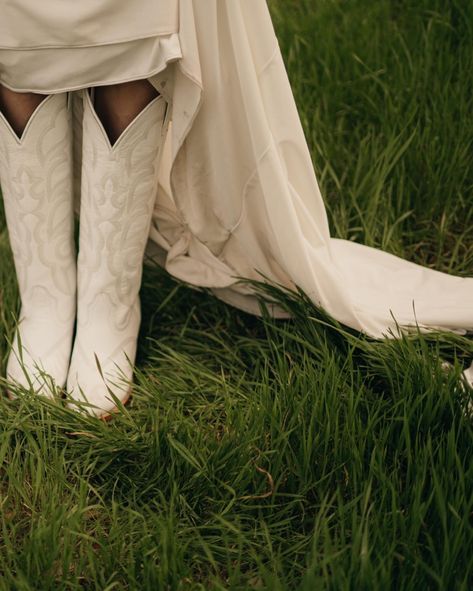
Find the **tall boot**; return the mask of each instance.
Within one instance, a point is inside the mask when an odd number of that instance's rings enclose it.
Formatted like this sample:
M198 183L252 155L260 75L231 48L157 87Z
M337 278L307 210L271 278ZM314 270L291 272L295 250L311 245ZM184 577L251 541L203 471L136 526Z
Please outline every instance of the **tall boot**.
M83 93L84 104L81 197L78 263L78 292L77 327L67 384L67 392L71 399L67 406L108 420L117 409L111 393L124 404L130 395L141 315L139 292L142 278L143 260L150 229L156 196L160 155L165 126L166 102L161 95L153 99L135 118L112 146L93 104L93 98L86 89Z
M473 361L469 367L469 368L465 369L462 374L462 376L464 380L471 389L473 390Z
M0 175L9 239L13 255L21 302L20 314L7 364L6 379L17 387L32 388L38 393L53 398L58 389L65 386L71 352L76 308L76 253L74 239L74 222L72 180L72 127L67 92L44 98L31 116L20 138L13 130L5 116L0 112ZM11 399L16 398L11 387L7 393Z

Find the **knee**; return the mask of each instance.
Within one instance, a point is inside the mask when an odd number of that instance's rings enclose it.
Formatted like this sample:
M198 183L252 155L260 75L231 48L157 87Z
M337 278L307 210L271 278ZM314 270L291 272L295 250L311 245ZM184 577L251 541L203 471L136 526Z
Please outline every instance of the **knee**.
M145 107L149 102L159 94L148 80L143 79L135 81L119 84L96 87L95 94L94 107L106 130L112 143L118 138L121 133Z
M29 92L15 92L0 84L0 105L15 109L16 108L33 111L47 95Z
M95 91L96 101L118 115L124 112L131 112L142 109L153 98L159 94L151 83L146 79L142 79L134 81L106 86L95 87Z
M27 92L16 92L0 85L0 110L8 121L16 133L20 135L24 129L28 120L36 108L47 95Z

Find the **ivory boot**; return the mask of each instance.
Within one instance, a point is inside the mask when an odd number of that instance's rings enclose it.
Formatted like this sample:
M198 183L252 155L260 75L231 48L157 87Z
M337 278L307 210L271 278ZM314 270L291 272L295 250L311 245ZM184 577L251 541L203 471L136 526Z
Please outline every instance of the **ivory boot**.
M473 390L473 361L469 367L462 372L463 378L471 389Z
M9 239L13 255L21 302L20 314L7 364L7 381L35 391L50 398L61 388L65 386L71 352L76 306L76 267L72 181L72 135L70 111L67 102L67 92L46 97L33 112L20 138L16 134L3 114L0 112L0 175ZM17 398L10 389L9 398Z
M158 172L166 109L166 103L162 96L155 97L135 118L112 146L93 104L93 98L86 89L84 93L82 176L78 264L78 293L77 328L67 383L67 391L71 399L83 402L78 405L71 401L67 405L107 420L117 408L110 391L124 404L130 395L141 315L139 292L142 278L143 259L150 229L156 196Z

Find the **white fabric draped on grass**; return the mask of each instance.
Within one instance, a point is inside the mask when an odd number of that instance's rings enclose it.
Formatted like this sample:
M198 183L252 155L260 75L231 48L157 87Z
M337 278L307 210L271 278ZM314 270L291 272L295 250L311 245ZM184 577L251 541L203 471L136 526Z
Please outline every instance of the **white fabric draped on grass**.
M210 288L217 297L254 315L262 312L250 284L238 284L238 276L261 280L260 270L266 277L291 289L299 285L314 302L342 323L376 338L397 333L396 324L402 327L418 325L422 331L434 328L462 333L473 330L473 278L460 278L423 267L377 249L330 237L328 220L290 85L265 0L179 0L179 35L182 57L150 80L172 103L172 119L165 144L153 223L150 231L147 254L174 276L192 285ZM288 312L275 305L269 308L274 317L286 317ZM77 100L76 122L80 121L80 106Z

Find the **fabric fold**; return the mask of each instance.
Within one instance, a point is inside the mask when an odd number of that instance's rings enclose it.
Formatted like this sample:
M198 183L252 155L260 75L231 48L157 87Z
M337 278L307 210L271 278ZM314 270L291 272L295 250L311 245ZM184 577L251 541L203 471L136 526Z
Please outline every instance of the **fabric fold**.
M43 48L26 51L15 49L0 49L0 84L19 92L40 92L50 94L78 90L94 86L114 84L150 77L164 70L168 64L182 57L178 33L173 33L124 42L82 47ZM46 69L43 64L49 64Z
M417 325L422 332L435 329L464 333L473 330L473 277L461 278L429 269L377 249L331 237L325 208L284 64L265 0L179 0L179 57L148 79L169 101L172 119L166 137L145 264L158 264L191 287L209 287L216 297L249 313L261 315L259 297L249 287L238 282L238 277L262 280L262 275L290 289L300 286L312 300L345 325L377 338L396 336L399 328L408 330ZM71 93L74 112L76 169L80 169L80 94ZM268 306L274 317L289 317L288 312L275 303ZM76 179L76 213L80 205L80 179Z

